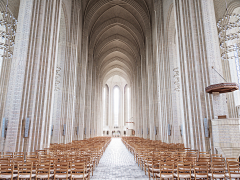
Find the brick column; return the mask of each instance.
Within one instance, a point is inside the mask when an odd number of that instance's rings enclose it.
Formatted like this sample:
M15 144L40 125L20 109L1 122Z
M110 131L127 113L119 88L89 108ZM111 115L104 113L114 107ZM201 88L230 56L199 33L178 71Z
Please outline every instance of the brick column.
M221 74L222 69L220 65L221 63L218 50L217 52L217 43L214 43L217 38L216 23L214 23L214 9L212 0L175 0L174 2L178 50L179 56L182 87L183 107L183 132L185 146L200 150L201 151L207 150L206 145L207 140L204 135L203 118L211 118L219 113L217 110L219 108L213 105L217 103L215 98L209 97L209 95L205 93L205 88L213 82L218 84L221 79L212 72L210 72L211 65L214 63ZM220 96L217 100L223 100L225 96ZM202 7L208 2L209 7ZM221 106L225 106L223 103Z
M60 10L61 0L21 0L18 20L18 24L13 58L6 105L5 116L9 121L5 147L4 151L33 151L37 149L42 149L48 147L50 142L50 131L52 102L52 98L54 87L55 66L57 51L57 47L60 16ZM27 117L30 119L28 137L24 137L25 125Z

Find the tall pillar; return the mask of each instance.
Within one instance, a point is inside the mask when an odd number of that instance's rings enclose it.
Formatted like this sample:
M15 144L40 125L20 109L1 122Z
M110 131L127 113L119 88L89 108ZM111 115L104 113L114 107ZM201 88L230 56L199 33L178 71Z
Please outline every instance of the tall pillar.
M222 82L221 78L215 75L212 71L210 73L211 66L215 66L217 70L221 73L222 71L220 59L220 54L215 43L211 43L217 41L216 23L213 23L214 15L213 1L203 0L174 0L176 27L178 48L178 52L180 63L183 103L183 124L184 140L185 146L204 151L206 150L206 140L204 133L203 118L211 118L215 115L218 115L227 112L219 112L214 104L221 101L221 109L224 111L226 104L224 101L226 95L222 95L214 98L209 97L209 95L205 93L205 88L212 83L218 83ZM203 8L202 4L210 3L211 7L204 6ZM211 49L212 54L207 52Z
M98 110L98 114L96 114L96 118L95 120L97 123L97 136L103 136L103 129L106 125L107 118L106 114L107 112L106 113L107 109L106 106L107 100L106 102L107 97L106 99L107 93L107 87L105 90L106 94L105 95L105 99L103 100L103 92L102 83L100 83L100 78L98 78L98 91L97 95L98 99L96 105ZM104 115L105 119L104 121L102 118L98 118L100 117L103 117L103 113L105 113ZM105 106L103 106L103 102L104 100L105 102ZM106 136L106 131L105 134ZM105 112L104 110L105 108ZM104 123L105 121L105 125Z
M92 92L92 88L93 82L92 84L93 73L92 75L93 67L93 60L89 60L88 63L87 79L86 84L85 100L86 102L85 107L85 111L84 118L86 131L85 131L87 139L91 137L91 117L92 119L91 112Z
M229 81L228 76L225 70L229 68L227 61L221 60L218 32L217 30L215 13L214 0L201 0L201 6L204 11L203 13L204 29L206 45L206 54L208 59L209 79L208 85L221 83L225 81L212 69L212 65L218 72L218 73L222 75ZM230 105L233 93L229 93L225 94L213 94L208 96L212 102L212 110L211 114L210 119L217 119L219 115L227 115L227 118L232 118L233 118L231 110L227 106L227 102ZM212 153L216 153L215 150L216 147L213 147L213 138L219 138L219 134L216 132L210 132L210 138L207 139L209 145L208 146L209 151L211 150ZM225 143L220 143L223 147L230 142L229 141ZM234 140L233 144L237 146L238 142L237 144ZM222 142L226 141L227 137L224 141ZM229 119L229 123L231 120ZM226 151L228 151L228 147L227 149ZM221 149L222 150L225 148Z
M142 59L141 70L141 78L142 98L141 96L142 100L142 129L140 131L142 135L143 138L147 139L149 134L149 108L148 91L148 83L147 68L147 64L146 59Z
M49 147L50 139L51 110L53 98L55 69L57 50L61 0L54 0L50 1L44 0L21 0L18 19L18 23L15 46L8 91L6 108L5 113L5 117L9 119L8 129L5 146L5 151L26 151L30 152L35 150Z

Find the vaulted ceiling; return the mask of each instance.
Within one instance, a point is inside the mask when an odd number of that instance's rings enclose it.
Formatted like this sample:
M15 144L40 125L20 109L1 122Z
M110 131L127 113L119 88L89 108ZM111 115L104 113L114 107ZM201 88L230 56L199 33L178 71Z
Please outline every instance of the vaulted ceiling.
M140 64L141 60L141 56L144 56L145 44L145 38L150 28L150 13L149 9L150 1L148 3L144 0L87 0L82 3L85 8L84 15L84 30L89 38L89 54L93 56L93 61L98 68L98 72L104 83L110 78L115 75L119 75L129 83L132 81L135 69L136 66Z
M150 30L151 19L150 8L152 5L152 0L82 0L84 27L85 34L88 38L88 53L92 55L94 62L98 69L97 73L102 79L104 84L111 76L118 75L123 78L130 84L134 78L135 69L140 63L146 52L146 37ZM10 10L17 19L20 4L20 0L11 0L8 2ZM0 6L5 6L8 0L2 0Z

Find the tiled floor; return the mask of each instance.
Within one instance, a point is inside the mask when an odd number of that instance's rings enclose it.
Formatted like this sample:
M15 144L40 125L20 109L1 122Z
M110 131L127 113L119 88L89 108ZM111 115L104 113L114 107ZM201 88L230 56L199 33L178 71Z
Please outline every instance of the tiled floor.
M127 149L122 142L120 138L112 138L111 142L107 148L101 159L99 164L96 168L93 173L94 175L89 179L94 180L101 180L105 179L112 180L136 180L134 179L141 180L148 180L148 176L145 175L144 171L142 171L135 161L133 156Z

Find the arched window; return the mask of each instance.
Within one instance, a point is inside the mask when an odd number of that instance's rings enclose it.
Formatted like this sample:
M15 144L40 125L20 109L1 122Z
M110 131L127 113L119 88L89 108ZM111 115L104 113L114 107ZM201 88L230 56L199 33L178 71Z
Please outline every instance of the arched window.
M105 117L106 113L105 115L106 110L105 106L106 102L106 87L104 87L103 90L103 125L107 124L106 123L106 115Z
M108 126L108 106L109 92L108 85L107 87L106 83L103 89L103 126Z
M113 105L114 111L113 110L114 114L114 126L118 126L119 116L119 110L120 90L118 86L115 86L113 90L113 98L114 96L113 100L114 98L113 103L114 101Z
M131 121L130 118L131 120L131 111L130 107L131 108L130 93L130 89L129 85L126 85L124 89L124 124L125 126L130 124L125 123Z
M127 90L127 96L128 110L127 108L128 112L128 121L129 121L131 117L130 118L131 114L131 109L130 111L131 106L130 95L130 87L128 87Z

